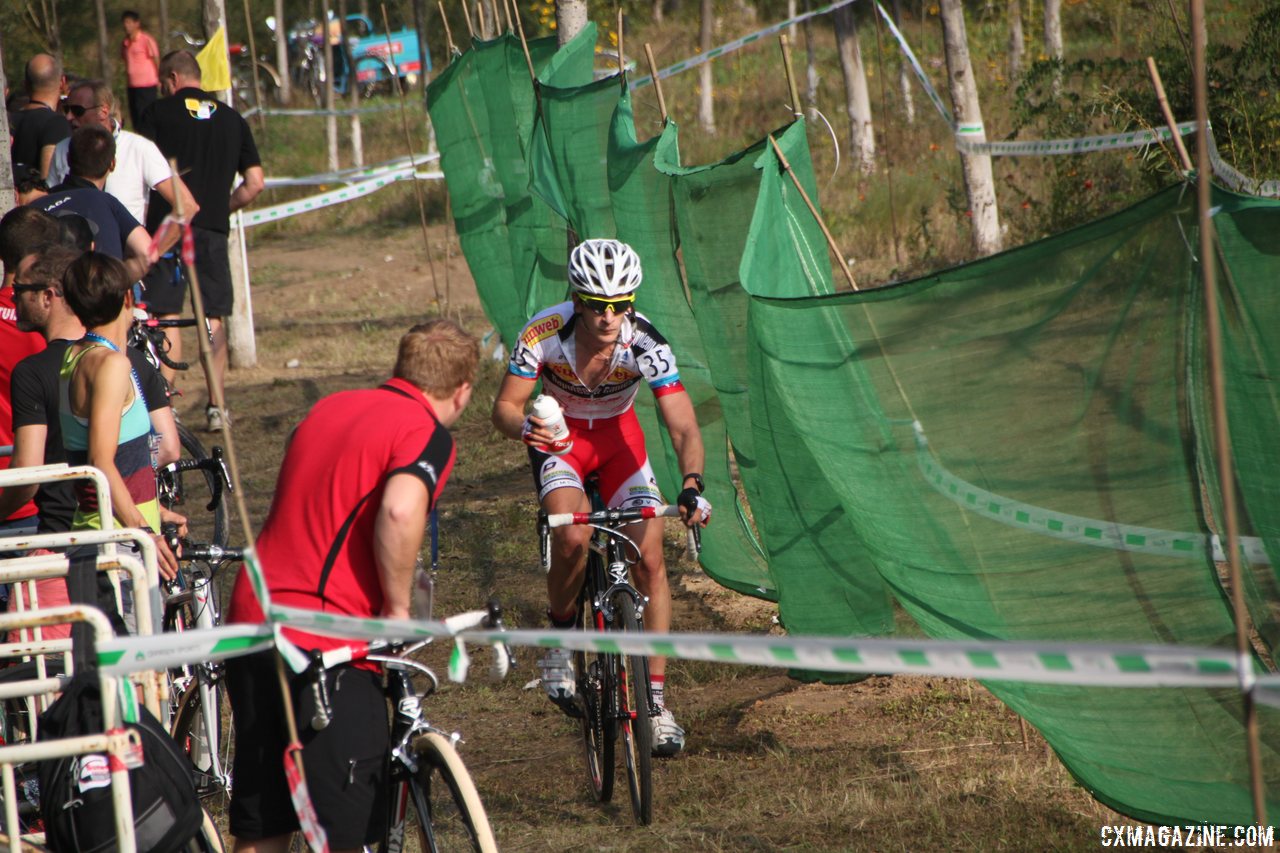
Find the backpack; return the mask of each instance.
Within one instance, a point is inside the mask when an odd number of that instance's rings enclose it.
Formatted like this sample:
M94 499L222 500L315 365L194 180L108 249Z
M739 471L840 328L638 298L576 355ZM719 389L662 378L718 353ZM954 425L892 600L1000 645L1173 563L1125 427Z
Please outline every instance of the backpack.
M139 706L139 722L124 727L138 732L142 746L143 763L128 771L138 853L176 853L195 837L201 828L202 811L195 787L192 766L174 741L147 708ZM117 850L108 755L99 753L61 757L38 762L41 810L45 825L47 844L51 850L96 853ZM40 717L39 741L103 732L102 705L98 678L92 671L74 676L64 692Z

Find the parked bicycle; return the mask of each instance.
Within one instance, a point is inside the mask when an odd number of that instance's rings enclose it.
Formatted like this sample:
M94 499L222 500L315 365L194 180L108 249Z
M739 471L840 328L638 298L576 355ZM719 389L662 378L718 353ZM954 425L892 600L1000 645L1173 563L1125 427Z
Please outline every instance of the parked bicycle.
M252 56L247 45L240 43L228 43L228 53L231 65L233 106L242 111L260 104L267 107L284 105L281 93L282 82L278 71L265 55ZM170 36L183 40L189 47L198 50L206 45L205 41L194 37L182 30L174 30ZM254 72L256 68L258 80L255 88Z
M360 658L382 663L386 674L385 691L394 713L391 730L389 817L385 834L377 849L383 853L400 853L410 827L416 825L421 849L434 853L461 850L489 853L497 850L494 836L477 789L456 749L462 736L431 725L424 714L423 701L437 690L440 683L431 668L409 657L431 641L427 640L406 646L374 642L367 651L336 649L318 656L309 669L316 711L310 725L320 728L327 726L331 711L324 675L328 669ZM501 607L492 598L485 610L471 611L445 620L456 632L478 627L502 631ZM495 646L494 675L505 678L511 658L505 646ZM413 685L414 675L426 679L425 689L420 692Z
M652 821L652 761L653 733L651 719L658 712L651 697L648 659L644 656L599 651L574 653L574 667L588 778L593 794L600 803L612 800L616 765L616 744L621 734L624 763L633 813L638 824L647 825ZM594 476L586 484L594 511L587 513L538 514L538 529L543 570L550 569L551 529L576 524L594 527L578 607L583 631L643 632L643 613L648 600L630 581L630 571L640 560L640 546L623 531L632 522L661 517L679 517L678 505L616 509L604 508ZM699 535L696 527L690 533L695 550Z

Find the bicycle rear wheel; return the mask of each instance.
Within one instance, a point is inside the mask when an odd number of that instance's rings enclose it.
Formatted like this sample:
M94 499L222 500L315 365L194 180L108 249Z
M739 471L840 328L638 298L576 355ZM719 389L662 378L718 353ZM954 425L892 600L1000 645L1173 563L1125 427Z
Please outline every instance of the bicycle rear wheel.
M171 734L195 770L197 792L209 809L224 814L230 798L230 777L233 735L233 722L225 691L216 683L209 683L209 676L203 673L190 683L178 704L171 730ZM214 709L206 719L206 708Z
M219 473L201 470L172 473L162 469L158 476L159 498L162 506L187 517L190 541L226 547L228 536L227 514L225 496L218 488ZM178 422L177 426L182 452L181 459L202 460L208 458L207 452L197 437L184 425ZM220 499L210 508L216 494Z
M588 779L593 794L599 802L609 802L613 796L615 765L615 746L617 738L617 720L613 710L615 706L613 691L618 665L615 656L603 653L576 651L574 655L574 664L583 711L581 722ZM590 593L586 588L579 609L583 629L589 631L604 631L603 616L591 606ZM588 576L593 578L598 567L588 564ZM599 558L592 555L588 560L595 561Z
M421 849L435 853L450 853L454 851L474 851L478 853L490 853L497 850L495 839L478 792L462 760L448 739L433 732L417 738L414 742L415 755L419 763L419 769L409 783L419 826Z
M652 727L648 659L643 656L618 656L622 664L617 682L617 700L631 802L636 822L647 826L652 820L652 765L653 731ZM617 619L613 629L627 632L641 632L641 627L634 602L628 596L618 596L613 603Z

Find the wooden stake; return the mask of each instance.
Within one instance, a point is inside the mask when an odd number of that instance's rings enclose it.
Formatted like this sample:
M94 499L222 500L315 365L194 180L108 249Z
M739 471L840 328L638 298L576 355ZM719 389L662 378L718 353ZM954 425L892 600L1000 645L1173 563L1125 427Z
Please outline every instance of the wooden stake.
M1184 171L1191 171L1194 167L1181 135L1178 131L1175 118L1173 114L1164 89L1160 75L1153 57L1147 56L1147 65L1165 121L1172 135L1172 140L1178 155Z
M478 26L478 30L481 34L481 38L487 40L491 37L490 35L484 8L484 0L476 0L475 4Z
M244 0L244 13L248 35L253 85L255 102L259 108L257 113L259 129L263 136L264 144L267 140L266 116L262 111L265 106L263 102L257 59L252 17L250 11L249 0Z
M1241 692L1247 756L1255 824L1267 825L1266 801L1252 665L1253 656L1251 642L1254 626L1246 603L1239 549L1239 521L1236 503L1237 487L1228 420L1216 273L1211 185L1212 169L1209 151L1208 88L1205 52L1207 43L1204 0L1191 0L1190 6L1195 105L1199 254L1205 304L1205 323L1216 458L1226 534L1225 547L1228 561L1237 655L1242 670L1238 674Z
M793 70L789 41L785 33L779 35L779 37L791 105L792 112L797 119L803 117L797 85Z
M661 118L664 126L668 123L669 118L661 81L658 75L658 70L650 43L644 43L644 50L653 84L657 97Z
M785 172L790 176L793 183L808 207L821 229L831 250L835 256L843 273L854 291L859 290L852 273L825 222L791 168L788 161L774 137L770 134L768 138Z
M395 67L393 47L385 3L380 3L381 15L383 21L388 50L388 59L392 62L393 70L397 75L394 85L399 97L399 106L407 153L416 173L417 163L406 111L404 87L400 86L398 80L398 72ZM442 313L447 307L441 301L431 250L425 207L424 191L420 182L415 175L412 179L418 207L425 251L427 258L437 307Z
M618 67L620 76L625 75L624 45L623 22L623 11L620 4L617 9L617 37Z
M449 47L451 61L453 56L460 52L457 47L452 38L451 29L449 26L442 0L438 0L438 6L443 27L445 31L447 43Z
M526 61L528 70L535 87L535 91L537 91L537 80L536 73L533 66L524 30L522 21L518 13L518 6L515 18L519 37ZM512 0L513 4L516 1Z
M512 10L507 0L500 0L507 26L506 31L509 32L514 33L514 24L512 20ZM518 6L515 13L518 15Z
M466 0L460 0L464 15L464 19L470 38L474 40L475 38L475 31L470 16L470 11Z

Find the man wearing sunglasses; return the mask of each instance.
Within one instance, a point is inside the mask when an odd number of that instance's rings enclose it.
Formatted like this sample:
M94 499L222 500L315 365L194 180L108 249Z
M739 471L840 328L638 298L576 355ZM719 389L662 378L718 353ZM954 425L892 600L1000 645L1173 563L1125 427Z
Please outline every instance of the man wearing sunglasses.
M180 195L188 218L198 213L198 205L182 178L173 175L168 162L155 143L142 135L123 129L116 101L110 86L100 80L83 80L72 86L63 104L63 109L73 131L83 127L101 127L112 133L116 143L114 167L106 177L105 191L119 200L140 223L147 221L147 206L153 190L171 206L176 205L176 200ZM49 173L49 186L61 184L70 174L68 159L70 144L69 137L55 147ZM161 246L162 252L170 246Z
M526 442L542 508L549 513L588 512L591 508L582 485L590 473L598 473L601 494L609 507L653 506L664 503L646 453L644 436L632 406L642 380L650 385L684 475L678 503L686 526L706 525L711 515L711 504L701 496L704 449L691 399L681 383L672 348L648 319L634 310L635 295L642 278L640 260L630 245L611 239L588 239L572 250L568 269L573 298L534 315L520 335L493 408L492 421L503 434ZM590 530L580 525L554 529L548 585L550 622L557 628L571 628L578 623L577 599L582 584ZM662 634L670 629L671 603L663 552L663 520L638 521L641 556L634 581L649 600L645 614L646 629ZM683 748L686 735L665 705L665 658L650 658L651 690L658 715L652 718L655 755L673 755ZM561 456L544 451L556 439L543 419L525 415L525 407L539 378L543 380L543 392L561 404L573 443ZM567 709L574 707L576 687L571 658L564 649L553 649L539 664L548 698Z

